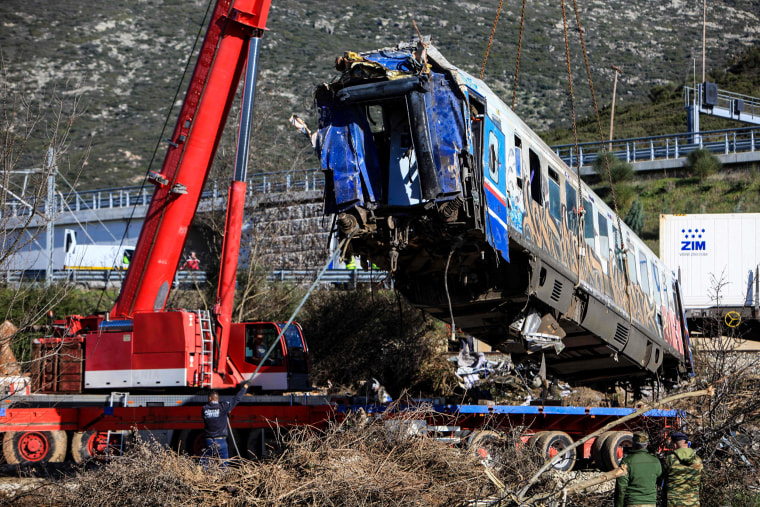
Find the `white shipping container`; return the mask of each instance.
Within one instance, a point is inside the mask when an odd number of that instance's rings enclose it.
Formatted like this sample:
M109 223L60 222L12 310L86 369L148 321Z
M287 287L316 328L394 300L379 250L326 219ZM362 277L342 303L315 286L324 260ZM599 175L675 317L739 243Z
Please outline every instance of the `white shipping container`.
M742 214L725 214L660 215L660 257L665 264L680 276L685 310L717 307L716 292L719 292L719 306L724 307L756 306L758 301L757 288L757 272L760 261L760 213Z

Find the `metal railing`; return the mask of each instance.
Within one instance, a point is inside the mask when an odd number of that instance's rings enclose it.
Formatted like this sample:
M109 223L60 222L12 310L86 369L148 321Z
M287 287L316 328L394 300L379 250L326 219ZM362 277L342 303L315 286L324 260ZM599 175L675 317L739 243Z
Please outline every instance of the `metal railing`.
M53 282L60 283L70 283L76 285L91 286L95 285L120 286L126 274L126 270L53 270ZM5 270L0 273L0 280L5 283L15 285L22 283L45 283L46 270ZM202 285L207 282L206 271L194 271L178 270L173 283L180 286L187 286Z
M760 99L747 95L721 90L717 90L716 99L716 103L713 107L724 111L728 117L736 117L741 114L751 120L760 119ZM687 107L693 104L700 106L700 110L704 112L710 108L704 105L703 96L703 87L701 83L696 88L688 86L684 87L684 106ZM718 116L726 116L722 114Z
M329 269L325 273L320 280L321 283L338 284L353 286L360 284L368 284L385 283L389 288L393 286L392 279L387 271L373 270ZM270 273L267 277L268 281L275 282L310 283L317 277L318 270L314 269L308 269L304 270L277 270Z
M149 205L153 194L153 186L130 186L56 194L53 213L72 211L94 210L120 208ZM254 174L247 182L247 190L250 197L262 194L267 194L322 190L324 186L323 172L316 170L296 172L278 172ZM33 209L44 215L44 200L29 198L22 202L17 199L8 199L4 210L0 210L4 216L28 216ZM211 199L224 198L228 190L226 186L222 188L214 181L209 184L209 188L201 193L201 199Z
M584 166L593 165L602 149L602 145L620 159L630 163L646 162L681 158L698 149L703 148L717 154L756 152L760 147L760 127L751 127L747 128L720 130L692 133L686 133L600 142L580 143L577 151L574 144L554 146L552 150L566 163L571 167Z
M53 275L53 282L68 283L90 287L95 286L120 286L126 274L126 270L54 270ZM390 288L394 285L387 271L367 270L333 269L327 271L320 281L324 284L344 285L349 287L361 284L373 284L382 283ZM311 283L317 277L318 269L305 269L303 270L277 270L266 275L269 283ZM0 281L13 285L24 283L45 283L45 270L5 270L0 273ZM207 282L207 275L205 271L185 270L178 270L174 280L174 288L201 286Z

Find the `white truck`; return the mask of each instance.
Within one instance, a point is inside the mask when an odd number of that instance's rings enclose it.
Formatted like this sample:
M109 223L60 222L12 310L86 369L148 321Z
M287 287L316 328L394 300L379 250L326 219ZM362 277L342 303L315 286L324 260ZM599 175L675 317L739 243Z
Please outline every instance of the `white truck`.
M704 319L719 320L726 326L740 328L744 338L760 340L760 327L758 323L760 300L758 294L760 287L760 213L660 215L660 258L678 275L683 292L684 307L691 331L698 333L706 323Z
M126 270L129 266L135 246L104 245L86 245L77 243L76 230L65 229L65 243L64 250L65 254L64 263L64 269L69 270Z

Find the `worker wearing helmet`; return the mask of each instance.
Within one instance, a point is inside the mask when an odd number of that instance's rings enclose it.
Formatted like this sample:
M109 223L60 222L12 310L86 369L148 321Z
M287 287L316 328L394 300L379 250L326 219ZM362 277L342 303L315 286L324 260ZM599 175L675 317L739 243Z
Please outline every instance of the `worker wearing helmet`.
M208 396L208 403L202 407L202 415L204 423L204 433L206 441L206 447L203 460L205 466L208 463L207 458L210 456L218 457L221 461L221 467L226 468L229 455L226 439L228 434L228 416L231 411L242 399L246 393L249 386L249 380L242 383L240 389L232 401L228 401L220 402L218 392L212 390Z
M633 448L621 462L620 466L626 465L627 472L616 480L614 507L655 507L657 502L657 481L663 471L659 460L647 450L649 439L648 434L641 432L636 432L633 436Z
M674 451L666 456L664 464L664 469L666 476L666 494L668 507L699 507L700 482L703 465L702 460L688 444L688 436L681 432L674 432L671 436L671 441L675 447Z

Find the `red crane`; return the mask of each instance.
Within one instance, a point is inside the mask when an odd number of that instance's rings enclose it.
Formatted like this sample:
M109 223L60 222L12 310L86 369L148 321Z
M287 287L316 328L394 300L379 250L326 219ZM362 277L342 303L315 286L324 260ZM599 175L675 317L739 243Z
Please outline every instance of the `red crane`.
M106 316L68 316L57 337L35 340L35 350L40 359L39 390L76 393L82 390L155 387L233 387L262 363L266 366L253 383L271 391L308 388L308 356L300 329L297 324L283 334L279 323L231 323L246 189L246 175L259 48L272 0L217 0L161 171L148 176L156 187L128 271L115 304ZM212 312L165 309L183 247L243 73L245 72L235 168L228 196L228 207L216 304ZM262 346L267 347L279 337L282 347L265 360L257 355ZM50 354L62 345L67 354Z

